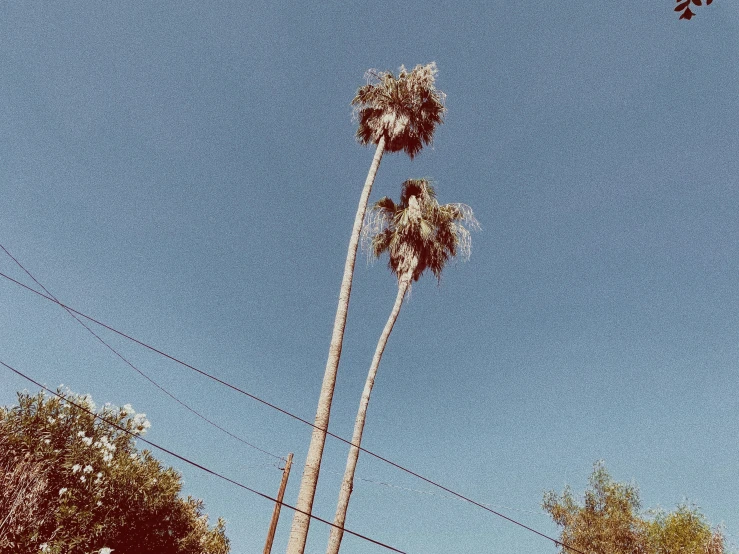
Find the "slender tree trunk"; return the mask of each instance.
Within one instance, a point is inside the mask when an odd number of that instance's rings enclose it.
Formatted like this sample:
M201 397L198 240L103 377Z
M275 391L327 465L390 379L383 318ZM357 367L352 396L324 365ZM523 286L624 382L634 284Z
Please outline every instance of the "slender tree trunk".
M304 513L296 511L294 515L286 554L303 554L305 547L310 521L308 516L311 512L319 475L321 461L329 420L339 361L341 352L351 290L354 266L363 222L370 194L385 148L385 136L379 139L373 160L362 191L350 239L330 346L310 444L302 477L296 508Z
M350 498L353 488L354 475L359 455L363 431L366 419L367 410L377 371L390 334L396 321L412 277L415 263L412 268L402 276L399 282L398 291L393 308L378 342L362 395L357 415L346 467L340 492L334 522L337 527L332 527L330 533L327 554L338 554L343 535L343 530Z

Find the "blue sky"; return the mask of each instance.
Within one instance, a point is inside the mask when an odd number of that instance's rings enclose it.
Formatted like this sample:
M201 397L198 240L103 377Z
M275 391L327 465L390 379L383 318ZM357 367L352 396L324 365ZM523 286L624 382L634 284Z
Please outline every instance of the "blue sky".
M739 16L735 3L719 0L682 22L666 0L651 3L451 2L275 3L261 2L4 2L0 6L0 241L62 301L312 421L320 387L352 218L373 152L356 144L349 103L368 68L389 69L436 61L439 88L447 94L447 120L417 160L386 155L371 198L398 196L400 183L409 177L433 177L440 201L469 203L481 223L469 262L448 267L440 287L430 278L415 285L388 344L371 402L363 445L551 535L557 530L539 508L544 489L583 488L594 462L603 458L616 479L639 483L645 507L671 507L685 499L699 505L713 523L725 522L729 540L739 545L739 445L737 367L739 356L738 236ZM267 494L275 494L281 477L270 458L227 437L192 416L126 367L59 308L3 280L0 284L0 359L53 387L62 383L101 402L130 403L153 421L149 438ZM356 475L396 487L358 480L346 526L412 553L473 552L556 552L554 545L472 506L427 493L431 487L363 455ZM107 332L109 343L183 400L254 444L281 455L295 451L295 464L285 501L295 501L310 428L224 389ZM394 300L396 284L382 262L369 266L359 257L332 417L331 431L349 437L372 352ZM234 553L261 552L272 505L162 456L184 474L186 492L204 499L209 515L226 517ZM347 450L329 438L314 513L331 520ZM0 402L7 404L28 384L6 371L0 373ZM313 523L307 553L323 553L329 530ZM291 514L284 510L273 552L284 551ZM379 552L378 548L347 536L344 547L348 552ZM28 282L9 258L0 256L0 271Z

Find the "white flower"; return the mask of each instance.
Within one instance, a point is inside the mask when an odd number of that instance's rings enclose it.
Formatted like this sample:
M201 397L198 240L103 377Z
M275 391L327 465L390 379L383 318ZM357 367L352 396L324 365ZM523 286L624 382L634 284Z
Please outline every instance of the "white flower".
M97 506L101 506L102 505L102 501L98 500L96 504Z
M84 437L86 436L84 431L79 431L77 434L78 437Z
M82 439L82 442L89 446L92 444L93 440L93 439L89 437L86 437Z
M50 416L48 418L48 422L51 424L55 423L56 420ZM45 542L44 544L46 544Z
M46 543L44 543L40 545L40 548L41 552L47 552L49 549L49 545Z
M84 476L81 476L80 480L81 482L85 482L86 480L86 476L82 475Z
M73 473L76 473L81 470L81 465L79 464L75 464L72 468Z
M59 496L63 495L68 489L66 487L59 489Z
M111 554L111 551L112 553L114 549L108 548L109 547L105 547L100 549L99 554Z
M96 477L98 478L96 479L101 479L102 477L102 472L98 472Z
M151 426L149 422L145 420L145 422L137 426L133 429L133 433L140 434L145 434L150 426Z
M50 439L45 439L44 442L45 444L49 444L50 443Z
M93 470L92 466L88 464L83 470L84 473L89 473L93 471Z

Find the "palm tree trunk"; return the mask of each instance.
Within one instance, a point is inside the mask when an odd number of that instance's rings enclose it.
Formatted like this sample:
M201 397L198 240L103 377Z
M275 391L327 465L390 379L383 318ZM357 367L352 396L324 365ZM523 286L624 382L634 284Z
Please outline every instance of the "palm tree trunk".
M383 134L378 143L375 154L361 194L350 239L329 352L322 385L310 444L306 460L296 506L297 510L294 515L286 554L303 554L305 547L310 521L311 512L319 475L321 460L328 426L333 395L341 352L351 290L356 255L365 214L372 186L384 152L386 139Z
M353 488L354 475L358 459L368 406L378 368L389 337L397 318L407 291L410 285L413 272L413 267L409 272L405 273L399 281L398 291L393 308L380 337L375 352L366 380L357 415L346 467L340 492L334 522L337 527L332 527L330 533L327 554L338 554L343 534L343 530L350 498Z

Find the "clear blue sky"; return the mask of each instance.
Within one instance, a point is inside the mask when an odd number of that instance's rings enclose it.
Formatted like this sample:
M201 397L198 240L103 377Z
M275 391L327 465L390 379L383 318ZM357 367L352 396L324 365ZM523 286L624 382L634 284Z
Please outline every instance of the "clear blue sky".
M670 508L684 499L694 502L739 545L739 360L738 234L739 11L735 2L720 0L679 22L670 2L488 2L216 2L0 2L0 239L59 299L312 421L323 372L351 222L373 151L356 144L349 103L368 68L389 69L436 61L449 113L433 144L414 161L388 154L381 165L372 198L395 196L406 177L433 177L440 201L472 205L484 229L475 235L471 261L448 268L440 288L430 279L415 286L390 339L372 398L364 445L550 534L557 530L539 508L544 489L583 488L595 460L604 459L616 479L638 482L645 506ZM267 457L213 430L152 387L95 341L63 311L3 280L0 284L0 359L53 387L62 383L101 402L130 403L151 418L150 438L268 494L276 494L280 476ZM555 553L554 545L460 501L357 481L346 526L415 554L459 552ZM297 457L285 501L295 502L310 429L107 333L111 345L195 408L264 449ZM332 431L349 437L367 367L397 289L383 262L369 267L359 258L331 424ZM261 552L272 505L162 456L184 474L186 492L204 499L209 515L226 517L234 554ZM329 439L314 513L331 520L347 448ZM363 455L357 476L426 492L430 487ZM7 405L27 383L0 370L0 401ZM313 523L307 553L323 553L329 531ZM284 551L291 514L284 510L274 552ZM0 271L29 282L7 257L0 256ZM347 553L381 552L347 536Z

